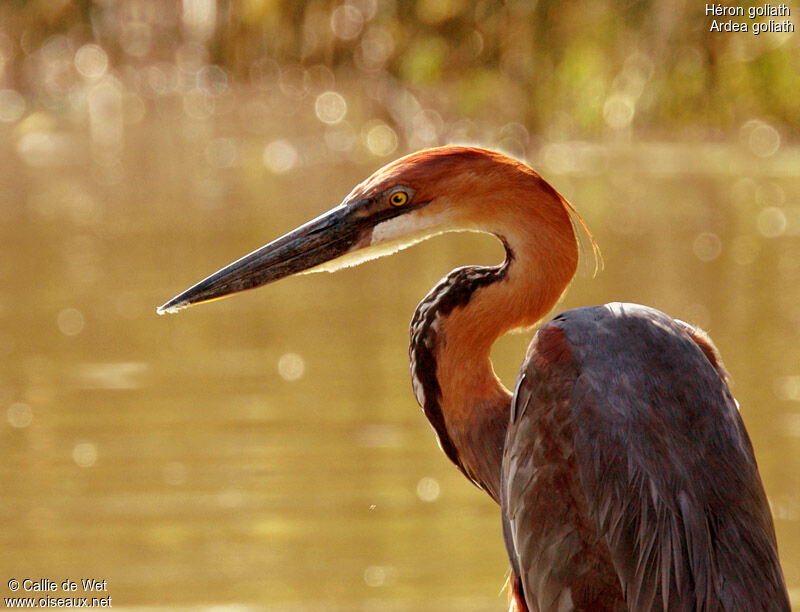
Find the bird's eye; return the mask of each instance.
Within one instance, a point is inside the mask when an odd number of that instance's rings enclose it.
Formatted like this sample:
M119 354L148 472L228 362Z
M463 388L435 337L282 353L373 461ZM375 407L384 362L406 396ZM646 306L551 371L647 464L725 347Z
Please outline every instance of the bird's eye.
M401 206L407 203L408 199L408 194L402 191L397 191L391 195L389 200L391 205L396 206Z

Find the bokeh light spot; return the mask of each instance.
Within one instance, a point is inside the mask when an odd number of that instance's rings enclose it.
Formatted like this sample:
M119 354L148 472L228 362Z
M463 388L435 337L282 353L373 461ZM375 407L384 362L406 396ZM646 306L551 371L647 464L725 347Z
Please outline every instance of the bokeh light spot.
M19 428L23 428L27 427L31 424L33 417L32 409L26 403L17 402L10 405L7 411L7 421L12 427Z
M279 358L278 365L278 372L282 379L289 381L294 381L299 379L303 376L305 369L305 365L304 361L300 355L293 353L286 353Z
M332 91L326 91L317 97L315 103L315 112L319 120L327 124L334 124L338 123L345 117L347 110L347 105L345 99L339 93Z
M365 33L361 40L361 47L362 59L365 69L370 70L374 70L378 69L392 56L395 46L394 39L390 30L381 26L371 26Z
M57 318L57 324L59 329L64 335L73 336L80 334L84 327L85 322L83 314L80 310L73 308L65 308L58 313Z
M365 583L371 587L379 587L388 585L396 581L397 570L391 566L380 566L374 565L366 568L363 575Z
M296 150L287 140L278 140L272 142L265 147L263 155L263 164L274 173L283 173L292 169L296 164L298 160L298 155Z
M612 94L606 101L603 108L603 114L606 124L613 129L621 129L629 126L633 119L635 112L635 105L633 100L628 94Z
M25 100L21 94L14 90L10 89L2 89L0 92L0 121L8 123L19 120L25 112L26 106Z
M762 236L769 238L774 238L781 235L785 232L787 223L786 216L782 209L775 207L767 207L760 211L757 217L757 227Z
M91 467L96 463L98 455L97 448L93 443L87 442L82 442L75 445L72 452L73 461L80 467Z
M752 153L760 157L768 157L777 152L781 144L781 136L775 128L763 121L759 120L752 120L745 123L742 127L741 134L748 147Z
M440 497L440 486L439 481L431 477L424 477L417 482L416 492L419 499L425 502L434 502Z
M709 262L718 258L722 249L722 243L719 237L715 233L705 232L698 235L693 242L693 252L697 258L704 262Z
M106 73L108 66L108 57L105 51L99 46L95 44L85 44L76 52L74 61L77 71L84 77L90 80L96 80L102 77Z
M75 140L65 134L55 134L48 131L40 131L36 130L22 135L17 144L17 150L20 156L26 164L36 167L51 166L63 166L74 162L76 158Z
M389 155L397 149L398 143L398 138L396 132L386 124L380 123L366 130L365 143L370 152L374 155L380 157Z
M331 14L330 23L333 33L339 38L345 40L351 40L356 38L361 32L364 22L364 16L358 8L349 3L345 3L336 8Z

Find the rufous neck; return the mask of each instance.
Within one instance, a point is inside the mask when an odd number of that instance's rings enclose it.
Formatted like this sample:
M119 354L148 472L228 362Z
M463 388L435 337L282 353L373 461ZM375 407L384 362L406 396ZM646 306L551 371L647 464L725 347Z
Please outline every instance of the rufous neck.
M492 346L498 337L514 329L530 327L543 318L561 297L575 272L578 258L577 245L568 213L564 210L563 223L547 236L518 218L501 236L507 251L507 261L496 271L494 281L475 289L463 306L454 309L441 321L436 348L437 379L441 392L440 406L448 433L456 450L464 471L498 500L500 469L511 400L511 395L494 372L490 355Z

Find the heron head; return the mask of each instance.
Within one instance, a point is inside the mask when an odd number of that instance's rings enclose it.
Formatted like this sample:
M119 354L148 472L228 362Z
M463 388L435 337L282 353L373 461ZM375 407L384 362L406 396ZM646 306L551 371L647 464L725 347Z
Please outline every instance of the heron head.
M294 274L319 271L333 271L392 253L432 236L447 231L488 231L499 235L508 230L509 217L498 212L531 200L530 194L543 190L541 199L563 202L555 191L527 166L500 153L476 148L448 146L420 151L391 162L354 188L342 203L318 217L232 263L193 286L158 308L159 314L175 312L194 304L212 300L269 283Z

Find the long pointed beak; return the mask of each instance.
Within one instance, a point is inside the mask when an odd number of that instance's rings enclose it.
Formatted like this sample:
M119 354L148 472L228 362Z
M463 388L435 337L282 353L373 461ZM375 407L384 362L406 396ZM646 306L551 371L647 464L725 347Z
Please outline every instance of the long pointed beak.
M307 270L338 257L360 246L363 237L369 238L371 226L360 212L358 206L343 204L221 269L170 300L157 309L158 314L173 313L192 305L221 298L228 295L263 285Z

